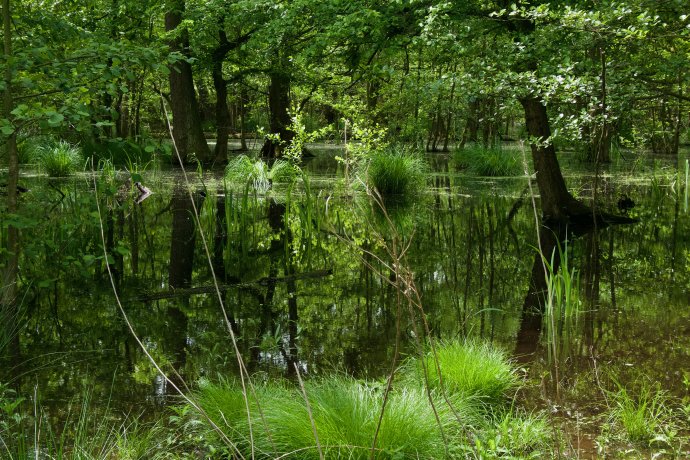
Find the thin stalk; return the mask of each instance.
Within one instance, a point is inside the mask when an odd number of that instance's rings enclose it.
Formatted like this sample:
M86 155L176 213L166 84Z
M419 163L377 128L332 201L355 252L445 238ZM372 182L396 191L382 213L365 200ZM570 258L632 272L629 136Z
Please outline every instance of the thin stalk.
M295 369L301 391L304 398L305 403L311 425L320 459L321 460L325 459L320 443L311 407L299 369L296 363L292 362Z
M690 172L690 160L685 159L685 212L688 212L688 176Z

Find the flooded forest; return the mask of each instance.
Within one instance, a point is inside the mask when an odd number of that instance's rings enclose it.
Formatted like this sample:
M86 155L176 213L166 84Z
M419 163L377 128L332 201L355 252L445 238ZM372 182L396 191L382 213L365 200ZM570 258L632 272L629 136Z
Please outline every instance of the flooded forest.
M0 0L2 23L0 145L0 459L134 460L139 459L680 459L690 457L690 40L690 14L686 0L589 1L293 0Z

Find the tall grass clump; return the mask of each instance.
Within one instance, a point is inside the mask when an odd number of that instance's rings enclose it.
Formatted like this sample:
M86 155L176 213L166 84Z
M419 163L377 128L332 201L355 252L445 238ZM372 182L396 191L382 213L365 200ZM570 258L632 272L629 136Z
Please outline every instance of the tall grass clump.
M523 170L522 159L518 152L496 147L466 146L464 149L458 150L454 153L454 159L459 168L465 168L474 175L495 177L516 176L522 174Z
M63 140L57 142L40 145L35 150L36 160L41 168L51 177L66 177L72 175L81 165L82 159L81 150L77 147Z
M426 183L427 165L422 157L399 149L389 149L373 153L366 167L366 181L368 186L376 189L381 196L385 199L391 198L396 199L407 199L419 194L423 189Z
M321 451L326 458L369 459L382 405L381 393L374 387L348 378L332 377L305 383L305 390L311 411L311 419L301 392L279 383L268 384L257 389L257 400L250 398L250 414L254 446L259 458L271 458L292 453L289 458L318 459L320 455L314 434L315 427ZM445 450L443 440L435 417L424 390L405 388L391 393L378 435L374 458L443 458ZM200 405L226 433L243 453L249 453L249 424L241 389L237 385L219 384L204 384L196 398ZM441 414L446 430L452 430L451 417L447 414Z
M436 360L430 351L422 362L417 358L410 360L407 364L407 378L422 382L424 369L426 370L430 387L440 389L442 384L444 390L449 393L459 394L487 404L501 404L507 401L509 391L517 387L518 379L505 351L484 342L457 340L443 343L436 347ZM438 367L442 371L439 377Z
M214 436L202 417L188 405L179 410L185 427L204 429L198 432L198 439L216 439L207 446L208 451L223 449L229 455L241 454L247 458L253 453L255 458L284 458L317 459L321 458L376 459L411 458L419 459L458 458L537 457L548 441L547 422L543 416L521 413L508 403L508 392L517 385L517 379L505 352L477 342L453 341L437 346L438 363L442 370L444 389L442 394L437 373L429 355L424 365L428 366L429 387L425 388L420 359L409 359L390 392L382 392L383 382L361 382L348 377L335 376L307 381L300 387L284 382L269 381L259 385L245 397L241 386L235 383L203 381L193 399L232 442L232 446L223 445L219 436ZM380 419L385 399L385 411Z
M298 175L298 168L290 162L282 160L277 160L270 166L265 162L261 160L253 160L244 155L240 155L229 161L226 167L224 177L227 183L231 185L251 186L257 191L262 193L268 191L271 187L273 183L289 183L295 180Z

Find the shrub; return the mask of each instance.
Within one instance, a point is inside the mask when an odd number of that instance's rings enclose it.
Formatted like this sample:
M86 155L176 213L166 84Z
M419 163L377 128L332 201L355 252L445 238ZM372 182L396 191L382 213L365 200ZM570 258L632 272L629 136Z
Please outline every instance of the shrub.
M522 160L517 152L498 148L487 148L479 146L473 146L458 150L454 154L454 159L459 168L466 168L473 174L480 176L489 176L493 177L508 176L515 176L520 175L523 171Z
M51 177L65 177L74 173L81 164L82 159L81 152L79 148L61 140L55 143L41 145L36 148L36 159L43 170Z
M367 166L366 180L369 187L375 188L384 199L391 198L406 199L418 194L423 190L426 180L427 165L421 157L404 151L390 149L385 151L374 153Z
M151 139L145 139L139 143L130 140L119 138L96 140L85 141L83 150L85 158L93 158L94 164L104 161L109 161L115 165L140 164L145 164L152 160L154 154L170 158L170 146Z

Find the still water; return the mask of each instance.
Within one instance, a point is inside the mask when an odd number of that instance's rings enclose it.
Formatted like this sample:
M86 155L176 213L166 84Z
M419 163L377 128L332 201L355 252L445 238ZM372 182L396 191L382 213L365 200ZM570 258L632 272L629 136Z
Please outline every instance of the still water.
M165 405L171 391L138 345L118 306L107 268L131 326L147 350L169 372L173 366L191 387L200 378L238 375L238 363L229 330L250 373L266 376L290 376L296 365L305 376L342 372L365 378L378 378L388 373L399 326L403 354L414 354L427 334L439 340L468 336L490 341L513 352L527 384L520 401L529 408L544 408L574 421L603 411L607 376L614 375L623 384L647 380L682 398L690 390L690 226L682 181L668 161L645 166L624 164L611 167L597 179L581 165L566 167L568 187L583 201L595 195L602 208L614 212L621 197L630 197L636 205L627 214L640 220L637 224L604 228L561 243L570 280L568 308L529 326L524 319L538 241L537 217L527 178L473 178L456 169L448 157L434 156L427 191L409 207L388 209L388 219L361 189L343 185L343 171L331 154L325 153L304 166L308 177L291 188L277 183L266 194L244 186L226 187L217 172L191 173L188 188L179 172L151 168L139 174L154 194L136 205L137 191L126 182L127 175L83 177L57 181L27 176L21 181L32 190L22 197L23 223L21 278L22 329L14 345L20 352L0 373L0 380L20 388L23 394L40 393L43 403L58 414L85 391L126 413L142 414ZM407 305L396 286L407 273L415 283L407 288L421 299L425 316ZM214 286L212 272L216 275L227 321ZM202 233L195 228L195 206L199 213ZM392 256L405 253L396 269Z

